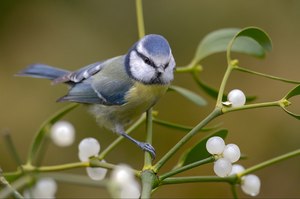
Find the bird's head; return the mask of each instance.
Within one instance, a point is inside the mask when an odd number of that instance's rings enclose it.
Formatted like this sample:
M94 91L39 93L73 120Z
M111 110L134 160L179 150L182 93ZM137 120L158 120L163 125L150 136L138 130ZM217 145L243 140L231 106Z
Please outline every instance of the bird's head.
M129 76L137 81L141 82L145 84L168 84L172 81L174 77L175 61L170 48L168 41L163 37L159 35L151 34L145 36L140 40L136 43L135 43L126 56L125 66L127 72Z

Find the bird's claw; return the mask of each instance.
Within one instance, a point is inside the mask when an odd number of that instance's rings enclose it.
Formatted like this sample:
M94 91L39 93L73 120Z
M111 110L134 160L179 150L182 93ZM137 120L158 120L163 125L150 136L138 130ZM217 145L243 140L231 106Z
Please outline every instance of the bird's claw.
M143 149L141 150L143 150L150 153L150 154L152 158L152 160L154 160L156 156L156 153L154 148L151 144L147 143L145 143L141 142L139 146Z

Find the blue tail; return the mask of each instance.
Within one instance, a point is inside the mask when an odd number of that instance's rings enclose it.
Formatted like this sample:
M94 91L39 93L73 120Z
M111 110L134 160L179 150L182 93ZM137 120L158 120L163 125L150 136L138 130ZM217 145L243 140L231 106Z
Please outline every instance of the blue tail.
M23 70L16 74L18 76L27 76L37 78L43 78L53 80L66 74L70 72L69 71L57 68L42 64L34 64L32 65L31 65L27 68Z

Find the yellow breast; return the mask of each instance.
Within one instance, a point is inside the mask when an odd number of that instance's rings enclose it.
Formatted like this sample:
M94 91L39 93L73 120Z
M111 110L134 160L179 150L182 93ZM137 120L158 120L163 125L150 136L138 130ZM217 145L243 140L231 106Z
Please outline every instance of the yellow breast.
M133 86L127 93L125 97L126 103L120 106L120 105L107 106L103 105L96 105L92 106L91 111L96 117L99 124L105 127L114 131L116 124L125 126L130 123L139 116L154 105L159 99L166 91L169 85L145 85L141 83L135 82Z
M148 108L145 109L147 109L154 105L157 101L166 91L168 87L168 85L147 85L137 82L135 82L134 86L129 90L125 97L125 99L127 102L125 105L125 106L130 105L135 106L133 105L137 105L141 104Z
M157 102L162 95L164 95L168 87L168 85L145 85L141 83L136 82L132 88L129 91L125 98L127 102L123 105L124 111L128 112L126 113L127 117L133 119L141 114L150 108L157 103Z

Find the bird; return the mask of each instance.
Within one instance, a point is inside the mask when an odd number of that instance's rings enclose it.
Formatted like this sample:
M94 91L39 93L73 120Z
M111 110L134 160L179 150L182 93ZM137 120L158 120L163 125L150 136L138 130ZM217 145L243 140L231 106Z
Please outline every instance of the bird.
M74 71L70 71L38 63L30 65L15 75L20 76L25 76L37 78L42 78L51 80L53 84L65 83L70 87L67 94L59 98L56 102L72 102L86 104L89 110L96 118L97 123L101 126L126 138L143 150L150 153L151 157L155 159L156 153L154 147L149 143L139 141L125 133L125 128L129 125L142 114L155 105L158 101L166 92L174 78L174 72L176 67L176 63L170 46L168 42L163 36L156 34L150 34L143 37L131 46L126 54L118 56L102 61L91 64Z

